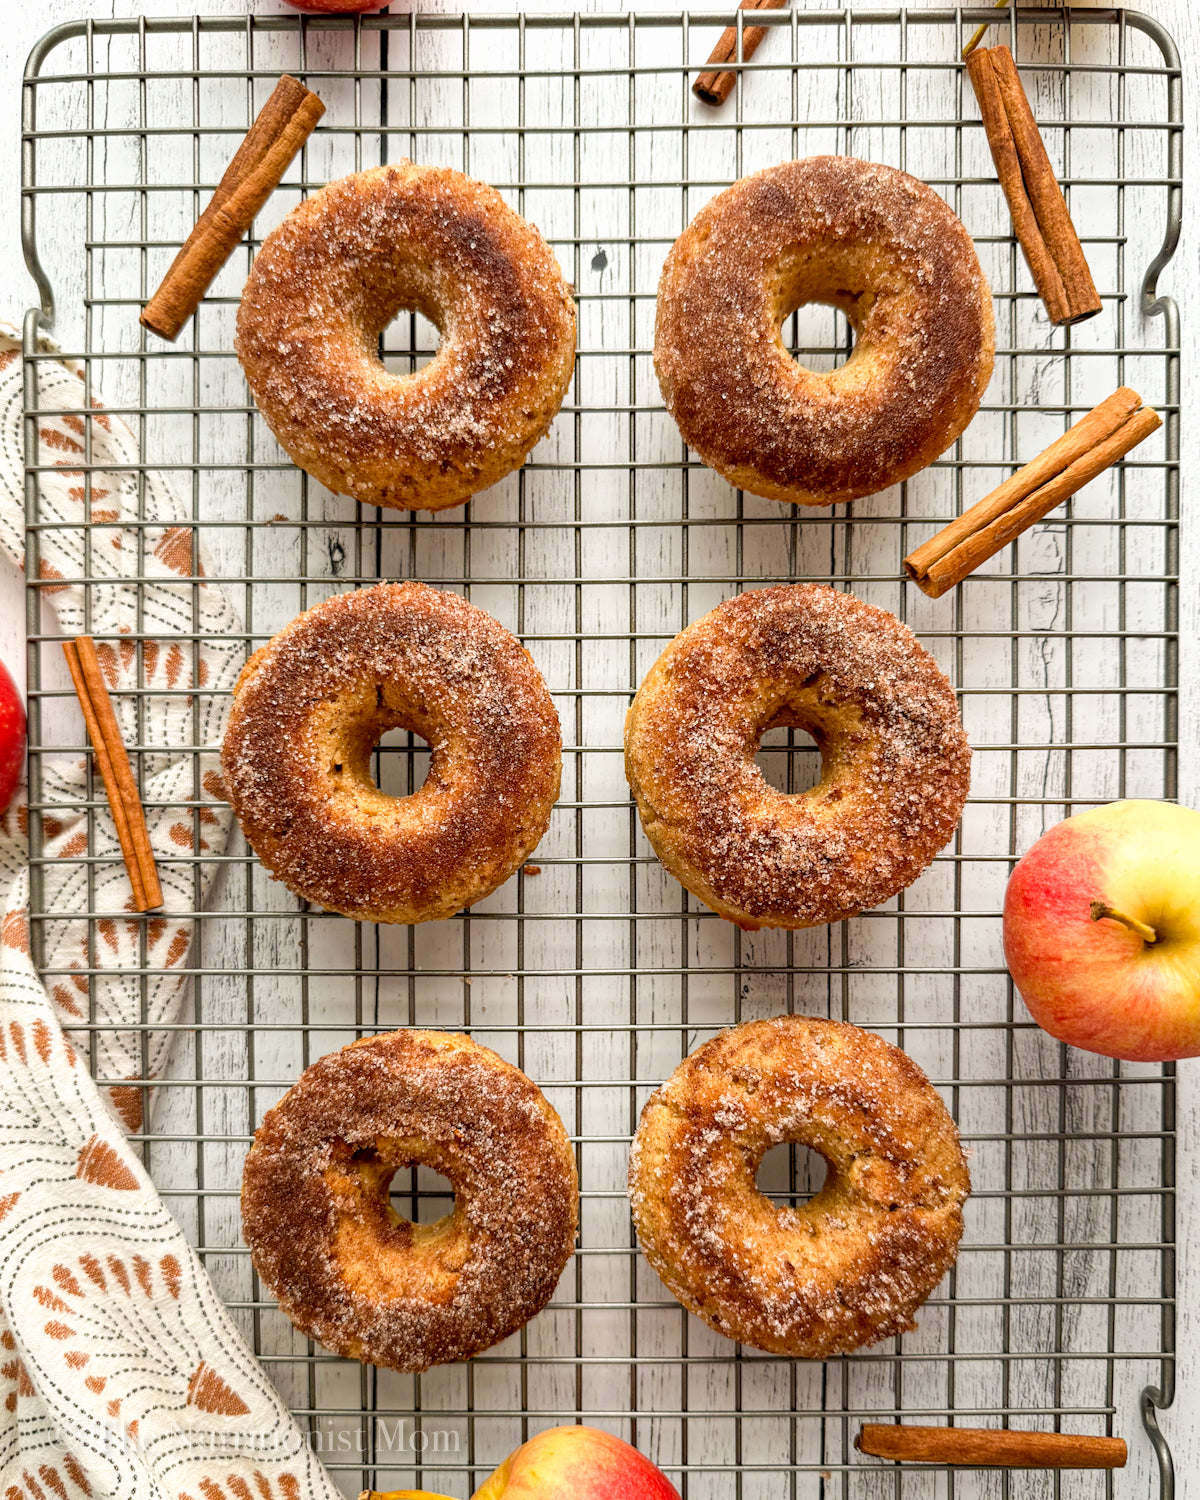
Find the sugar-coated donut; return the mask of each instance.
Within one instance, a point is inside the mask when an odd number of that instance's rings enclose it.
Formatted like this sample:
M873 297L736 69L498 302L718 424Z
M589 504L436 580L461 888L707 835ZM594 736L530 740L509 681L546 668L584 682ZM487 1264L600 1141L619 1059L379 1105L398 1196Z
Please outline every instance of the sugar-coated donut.
M470 1357L516 1331L547 1303L573 1250L577 1224L578 1181L572 1148L560 1117L525 1074L467 1037L414 1030L369 1037L314 1062L263 1120L245 1164L242 1191L243 1230L256 1269L296 1327L337 1354L409 1372ZM456 1191L453 1213L428 1226L401 1220L390 1206L387 1189L396 1170L422 1163L448 1178Z
M250 388L268 424L293 460L333 491L373 505L435 510L461 503L519 467L553 421L572 377L576 330L573 294L543 236L488 186L447 168L420 167L406 161L343 177L300 205L265 240L254 261L238 312L236 345ZM393 374L378 358L377 338L401 309L419 310L439 328L442 337L435 359L413 374Z
M990 293L969 234L942 198L918 179L889 167L845 157L819 156L781 164L740 180L705 205L668 254L659 286L654 360L664 398L688 445L732 484L767 498L813 506L849 501L899 483L928 465L960 435L977 410L993 369L994 329ZM832 373L816 373L795 362L781 340L782 324L799 305L816 302L840 308L854 329L855 345L848 361Z
M746 928L811 926L837 921L884 901L912 882L952 836L968 791L970 755L951 685L906 627L889 613L826 586L794 584L746 592L725 602L680 633L646 675L627 714L625 735L626 769L646 834L666 868L714 911ZM817 786L793 796L774 789L753 760L764 732L781 724L808 731L821 749L822 777Z
M303 613L250 658L238 680L221 755L226 790L244 832L260 861L295 893L327 908L361 920L412 923L447 917L491 892L520 866L545 832L559 788L562 746L558 718L543 678L521 643L492 617L458 596L413 582L381 585L335 596ZM371 778L370 755L384 733L399 726L425 738L432 751L426 782L409 797L387 797Z
M954 1122L923 1071L900 1050L859 1027L827 1020L786 1016L743 1024L712 1039L687 1057L644 1107L629 1162L629 1188L639 1242L650 1263L682 1304L725 1336L772 1353L820 1360L913 1329L913 1316L955 1260L970 1181ZM778 1208L755 1186L758 1166L768 1149L783 1142L803 1143L827 1160L824 1187L804 1206Z

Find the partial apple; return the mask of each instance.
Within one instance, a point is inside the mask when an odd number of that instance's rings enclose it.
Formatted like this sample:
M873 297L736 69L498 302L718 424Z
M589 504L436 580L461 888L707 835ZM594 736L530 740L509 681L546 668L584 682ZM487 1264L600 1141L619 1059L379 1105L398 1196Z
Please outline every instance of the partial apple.
M371 11L379 11L384 8L388 0L286 0L292 7L302 12L314 14L337 14L360 13Z
M1016 865L1007 887L1003 925L1004 955L1016 986L1037 1023L1058 1039L1085 1050L1126 1060L1161 1061L1200 1055L1200 812L1165 802L1134 800L1113 803L1066 819L1042 836Z
M562 1426L539 1433L519 1448L478 1488L473 1500L679 1500L677 1492L662 1472L636 1449L607 1432L583 1426Z
M0 661L0 814L6 811L21 780L26 746L26 714L19 691L5 665Z

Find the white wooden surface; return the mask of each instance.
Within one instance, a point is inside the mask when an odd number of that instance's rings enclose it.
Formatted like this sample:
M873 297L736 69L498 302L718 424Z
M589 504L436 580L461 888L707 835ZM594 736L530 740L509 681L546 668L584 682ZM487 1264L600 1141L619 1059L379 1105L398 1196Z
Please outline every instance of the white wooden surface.
M1200 1476L1200 1358L1194 1351L1200 1349L1200 1257L1193 1254L1188 1228L1200 1206L1200 1131L1193 1122L1198 1064L1181 1067L1180 1114L1181 1138L1179 1227L1181 1259L1179 1286L1181 1307L1179 1393L1175 1409L1162 1420L1173 1446L1185 1493ZM52 24L84 14L99 16L128 14L129 6L116 0L49 0L35 12L26 6L8 16L0 45L0 65L7 88L0 92L0 140L9 143L0 156L0 198L9 201L13 211L0 220L0 265L7 294L1 312L18 319L32 292L22 265L16 234L20 70L31 43ZM1185 236L1179 255L1164 279L1163 289L1176 295L1181 303L1185 351L1191 346L1191 330L1200 325L1194 205L1185 197ZM1195 643L1197 632L1197 594L1193 583L1185 591L1184 643L1185 694L1182 739L1185 748L1200 743L1200 715L1197 711ZM1146 7L1173 30L1186 60L1200 45L1200 23L1188 0L1147 0ZM14 667L19 664L23 608L17 581L8 577L0 603L0 652ZM1200 455L1198 391L1194 362L1185 356L1184 474L1190 473ZM245 14L245 0L154 0L139 7L146 14ZM1151 1470L1145 1444L1130 1411L1125 1427L1135 1451L1135 1487L1120 1489L1122 1494L1150 1493ZM286 1046L255 1058L260 1077L290 1078L298 1060ZM1196 754L1185 754L1182 799L1200 805ZM427 1401L455 1402L456 1375L427 1383ZM1190 553L1183 566L1183 578L1195 580L1200 559L1200 528L1192 528L1187 537ZM320 1400L354 1405L358 1397L357 1379L349 1387L319 1391ZM627 1059L590 1058L587 1076L600 1078L602 1066L612 1065L614 1078L622 1078ZM966 1477L955 1486L966 1495L995 1493L993 1481ZM476 962L503 962L501 952L488 953L486 931L477 930ZM540 1063L536 1053L525 1060L534 1076L546 1077L555 1060L551 1049ZM224 1166L214 1159L210 1164L219 1179L231 1178L241 1156L236 1148ZM711 1440L711 1457L717 1462L726 1451L723 1435L714 1430ZM256 13L280 12L285 8L274 0L262 0L250 7ZM1195 97L1190 88L1185 96L1189 128L1197 123ZM788 1395L763 1386L760 1404L766 1407ZM282 621L293 610L284 591L277 601ZM644 1076L654 1077L654 1058L639 1057ZM433 569L453 563L433 553L425 566ZM693 589L691 613L698 613L706 602ZM211 1058L214 1067L237 1065L239 1058ZM611 332L615 345L624 342L626 330L616 325ZM500 596L494 608L503 617L510 601ZM652 1387L643 1387L640 1398L647 1405L654 1399ZM231 1208L217 1201L210 1211L225 1216ZM663 1399L674 1405L680 1393L666 1389ZM717 1011L724 1005L724 991L711 997ZM403 1388L396 1385L394 1400L403 1409ZM605 726L606 743L615 737L616 725ZM618 1285L608 1288L610 1296L629 1294ZM619 1117L608 1124L617 1133L625 1126ZM239 1122L231 1115L224 1128L236 1130ZM324 996L312 999L314 1015L324 1001ZM543 4L528 9L559 10L560 6ZM424 9L458 9L440 2ZM396 952L391 960L402 966L405 954ZM208 1119L208 1129L221 1130L221 1123ZM170 1171L169 1153L163 1156L164 1173ZM335 1044L332 1034L317 1052ZM705 1461L693 1448L690 1461ZM476 591L476 601L488 605L488 599ZM854 1018L871 1025L869 1017L859 1013ZM230 1285L236 1285L240 1273L233 1270ZM496 1391L497 1403L512 1398ZM299 1387L289 1394L303 1402ZM808 9L833 8L808 2ZM591 1295L603 1295L604 1287L596 1286ZM717 1485L712 1494L730 1493ZM487 1393L477 1386L477 1401ZM1184 510L1190 498L1185 484ZM476 167L486 177L485 163Z

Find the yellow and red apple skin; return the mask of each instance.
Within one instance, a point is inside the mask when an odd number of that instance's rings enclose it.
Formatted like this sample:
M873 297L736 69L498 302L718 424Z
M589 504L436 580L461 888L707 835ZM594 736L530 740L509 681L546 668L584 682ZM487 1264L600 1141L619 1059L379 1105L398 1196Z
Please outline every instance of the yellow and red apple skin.
M508 1457L475 1493L474 1500L679 1500L678 1493L662 1472L636 1449L608 1432L584 1426L562 1426L537 1434Z
M1161 1061L1200 1055L1200 812L1163 802L1140 800L1116 802L1069 818L1048 831L1016 865L1007 887L1003 924L1004 953L1013 981L1036 1022L1054 1037L1085 1050L1126 1060ZM1100 901L1154 928L1158 940L1151 944L1117 919L1092 919L1091 901Z
M296 9L307 13L326 14L349 14L380 10L385 4L387 0L287 0Z

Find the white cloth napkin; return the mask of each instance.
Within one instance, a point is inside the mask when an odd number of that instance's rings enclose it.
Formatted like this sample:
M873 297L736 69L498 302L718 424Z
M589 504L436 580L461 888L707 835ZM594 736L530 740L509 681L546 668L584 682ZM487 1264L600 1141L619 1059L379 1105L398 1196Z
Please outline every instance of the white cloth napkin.
M0 1495L15 1500L333 1500L336 1490L232 1322L119 1127L142 1130L141 1088L114 1086L103 1100L80 1054L90 1037L67 1038L60 1026L92 1016L112 1027L91 1043L98 1073L134 1080L162 1072L170 1034L150 1031L146 1074L137 1024L141 1010L136 921L101 921L92 947L85 922L66 918L46 924L46 968L71 970L44 986L30 959L24 811L16 807L0 827L0 870L15 876L0 937ZM143 797L169 806L146 811L155 853L194 852L192 807L199 800L200 854L223 849L229 824L213 757L201 757L200 788L193 786L192 757L175 748L193 743L195 711L200 743L217 744L223 727L223 698L242 663L236 616L220 588L192 576L197 557L182 505L162 480L148 473L141 496L134 473L94 476L90 515L111 525L92 532L91 617L84 614L82 530L84 423L75 416L41 418L43 462L52 453L58 471L41 476L40 516L61 526L41 534L41 576L65 580L51 597L64 633L127 634L138 625L138 567L152 580L141 589L141 629L155 634L140 652L145 699L141 720L122 689L139 684L137 645L100 651L126 741L162 748L144 757ZM176 1018L186 987L178 974L191 942L190 922L172 914L193 909L192 875L161 866L165 912L150 920L146 1018L152 1025ZM21 363L17 339L0 333L0 547L24 564ZM46 911L86 910L87 888L75 857L86 848L86 813L65 813L46 829L45 850L64 859L44 868ZM108 812L95 818L95 904L99 910L120 911L132 897ZM86 760L44 758L44 800L69 807L87 792ZM118 420L98 412L91 422L92 463L135 463L135 439ZM38 364L40 407L82 407L81 379L63 363ZM170 639L182 632L202 634L197 684L190 681L192 649ZM137 515L139 498L151 525L140 557L136 530L121 522ZM200 894L208 892L216 865L200 862Z

